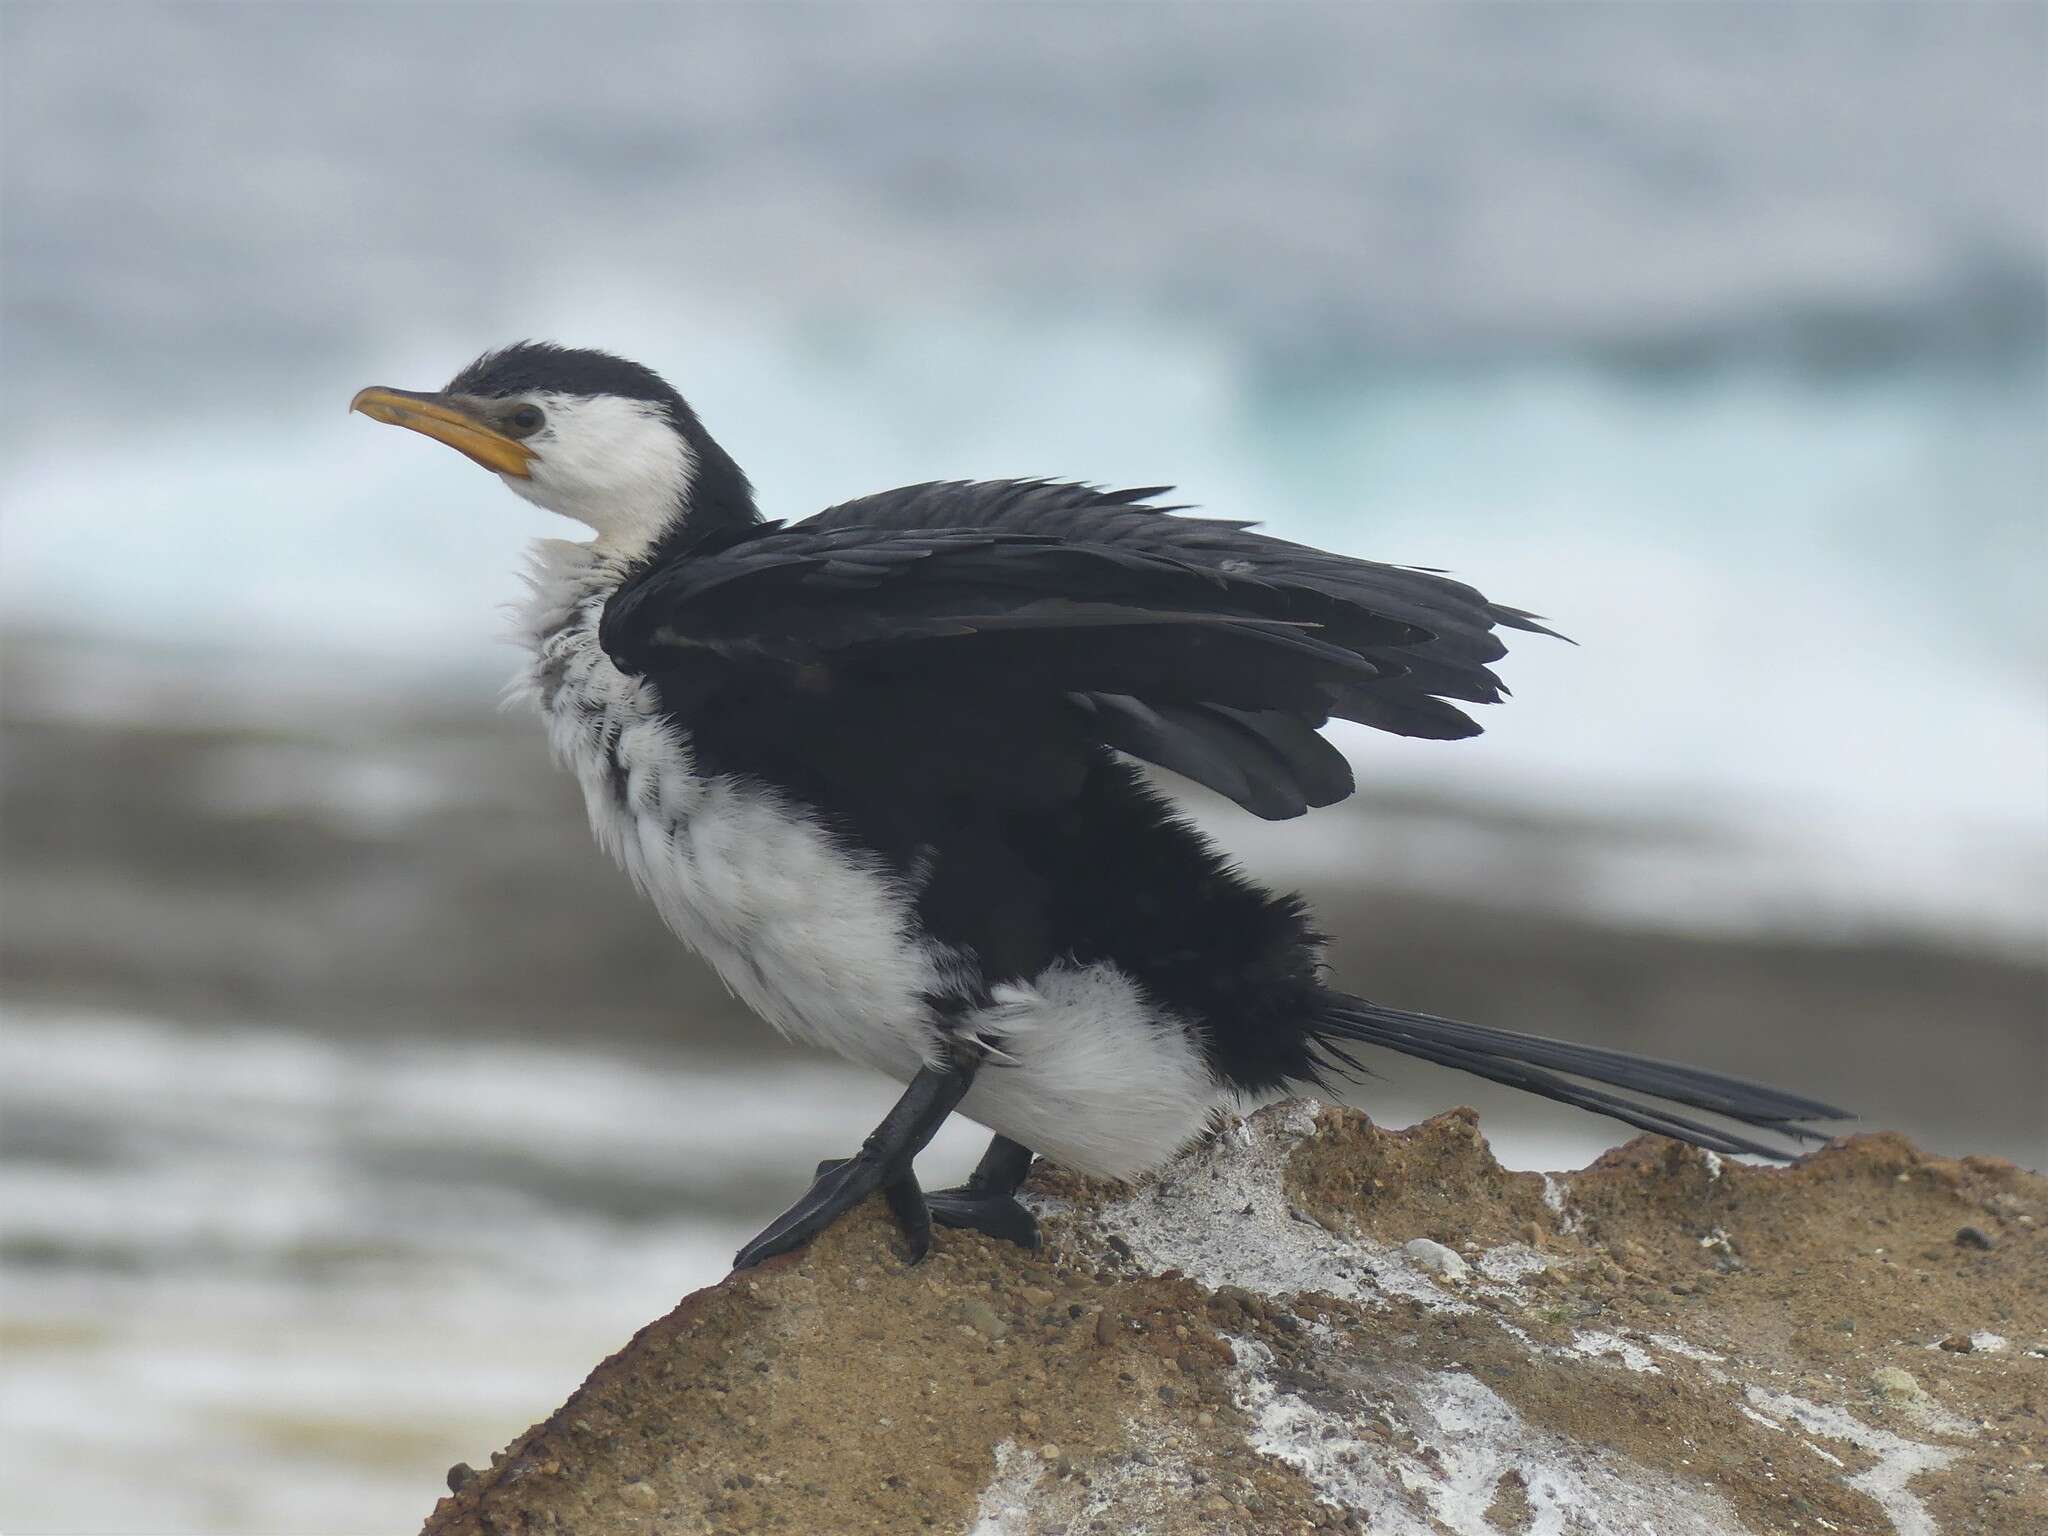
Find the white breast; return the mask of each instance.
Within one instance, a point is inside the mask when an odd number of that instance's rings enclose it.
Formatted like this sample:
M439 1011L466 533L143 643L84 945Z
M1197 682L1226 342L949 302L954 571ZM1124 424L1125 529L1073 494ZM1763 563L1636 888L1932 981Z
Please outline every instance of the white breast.
M619 672L596 642L597 623L619 572L589 545L548 541L537 547L519 633L532 658L511 689L538 706L558 759L578 777L596 838L651 900L668 926L714 966L731 991L780 1031L906 1081L924 1064L940 1064L943 1039L928 997L955 990L972 961L922 938L914 917L915 890L906 879L834 841L814 812L753 781L699 775L686 736L663 717L651 685ZM1109 965L1055 965L1026 984L996 987L994 1003L954 1025L1000 1043L1003 1054L982 1069L961 1111L1039 1152L1084 1172L1119 1176L1157 1165L1199 1131L1216 1099L1214 1080L1182 1023L1152 1006L1129 979Z
M586 545L549 543L541 548L523 630L534 655L516 686L540 708L558 761L577 775L595 836L678 935L715 967L730 990L782 1032L907 1080L925 1060L939 1060L939 1037L924 996L940 984L944 957L916 938L911 909L914 892L879 864L837 845L813 814L756 782L698 775L686 737L662 717L652 686L617 670L596 643L596 626L613 576Z

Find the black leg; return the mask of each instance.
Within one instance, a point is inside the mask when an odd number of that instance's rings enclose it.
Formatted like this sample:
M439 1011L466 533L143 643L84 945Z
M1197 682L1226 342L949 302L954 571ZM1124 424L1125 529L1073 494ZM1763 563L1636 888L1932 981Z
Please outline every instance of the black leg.
M1005 1136L996 1135L972 1174L966 1187L979 1192L1013 1195L1027 1178L1035 1154L1022 1144Z
M912 1171L912 1162L970 1088L977 1063L969 1059L941 1069L922 1068L890 1112L852 1159L821 1164L811 1190L739 1251L733 1267L743 1269L804 1244L877 1189L886 1189L891 1207L905 1227L914 1263L928 1249L930 1220Z
M941 1225L974 1230L1033 1249L1040 1244L1036 1219L1014 1197L1027 1175L1034 1155L1028 1147L998 1134L965 1185L924 1196L931 1219Z

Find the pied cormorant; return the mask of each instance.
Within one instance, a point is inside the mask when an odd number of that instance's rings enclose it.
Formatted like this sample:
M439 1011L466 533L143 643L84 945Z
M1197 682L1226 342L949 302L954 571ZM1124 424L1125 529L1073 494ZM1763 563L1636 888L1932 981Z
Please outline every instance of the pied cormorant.
M1352 772L1318 728L1335 717L1414 737L1457 739L1479 730L1459 705L1498 700L1499 629L1545 633L1536 619L1438 573L1339 556L1156 504L1164 488L1113 490L1047 480L924 483L863 497L790 524L761 518L747 479L680 395L648 368L599 352L526 342L483 355L437 393L365 388L351 408L454 446L528 500L594 529L592 541L539 543L520 629L531 656L520 679L584 793L595 835L679 934L773 1027L906 1082L906 1093L853 1157L823 1164L810 1191L738 1254L740 1267L799 1246L868 1194L882 1190L920 1258L935 1220L1032 1244L1036 1224L1014 1197L1035 1153L1087 1174L1123 1177L1162 1163L1203 1129L1218 1101L1326 1079L1372 1045L1438 1062L1720 1151L1778 1153L1771 1142L1679 1113L1673 1104L1790 1137L1842 1112L1806 1098L1687 1067L1385 1007L1324 985L1320 939L1300 898L1271 893L1234 869L1149 783L1132 758L1190 777L1263 819L1288 818L1348 796ZM997 1133L965 1187L922 1193L911 1161L955 1109Z

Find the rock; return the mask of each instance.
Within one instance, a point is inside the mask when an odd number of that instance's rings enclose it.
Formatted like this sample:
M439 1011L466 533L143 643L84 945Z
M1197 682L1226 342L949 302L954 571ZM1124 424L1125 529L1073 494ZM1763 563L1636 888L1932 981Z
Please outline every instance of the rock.
M1988 1251L1995 1246L1994 1240L1980 1228L1973 1225L1965 1225L1955 1232L1954 1241L1956 1246Z
M975 1298L969 1300L962 1310L962 1315L966 1323L974 1332L992 1340L999 1340L1005 1337L1009 1330L1007 1324L986 1301Z
M426 1527L431 1536L574 1530L584 1536L772 1530L1048 1536L1054 1532L1573 1531L1703 1536L1809 1531L2015 1536L2037 1525L2039 1388L2013 1341L2048 1337L2048 1232L2007 1219L2001 1241L1966 1263L1920 1264L1973 1213L2048 1209L2048 1180L1988 1160L1934 1161L1890 1134L1838 1140L1790 1169L1757 1169L1643 1136L1568 1177L1570 1224L1545 1203L1545 1177L1499 1169L1466 1111L1388 1134L1356 1114L1295 1103L1228 1124L1154 1181L1106 1186L1041 1168L1024 1191L1043 1218L1047 1245L1036 1253L943 1229L913 1269L879 1199L797 1253L692 1295L598 1367L569 1402L473 1473L460 1466ZM1522 1283L1534 1225L1553 1284ZM1961 1318L1995 1321L1999 1335L1959 1330Z
M1911 1400L1924 1399L1927 1394L1916 1378L1901 1368L1887 1366L1873 1371L1870 1378L1872 1384L1880 1394L1892 1399Z
M1467 1261L1447 1246L1426 1238L1415 1238L1403 1245L1403 1251L1424 1268L1445 1279L1457 1282L1467 1280L1470 1271Z

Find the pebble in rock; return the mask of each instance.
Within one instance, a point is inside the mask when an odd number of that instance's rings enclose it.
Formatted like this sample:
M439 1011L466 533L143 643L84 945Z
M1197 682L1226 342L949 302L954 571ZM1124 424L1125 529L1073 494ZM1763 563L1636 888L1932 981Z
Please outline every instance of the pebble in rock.
M989 1304L977 1298L969 1301L963 1309L962 1315L966 1323L978 1333L993 1340L999 1340L1007 1334L1008 1326L994 1311Z
M1918 1399L1926 1396L1925 1391L1911 1374L1897 1367L1887 1366L1873 1372L1871 1378L1872 1385L1885 1396L1897 1399Z
M1426 1238L1415 1238L1404 1244L1403 1252L1420 1266L1447 1280L1461 1281L1467 1278L1469 1271L1468 1263L1453 1250L1442 1244Z

